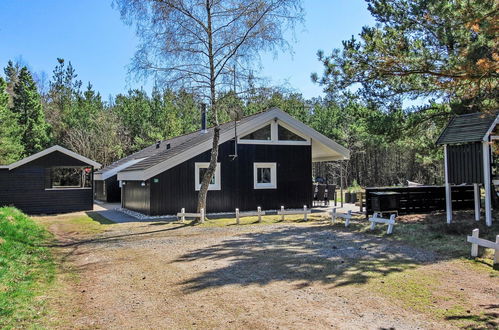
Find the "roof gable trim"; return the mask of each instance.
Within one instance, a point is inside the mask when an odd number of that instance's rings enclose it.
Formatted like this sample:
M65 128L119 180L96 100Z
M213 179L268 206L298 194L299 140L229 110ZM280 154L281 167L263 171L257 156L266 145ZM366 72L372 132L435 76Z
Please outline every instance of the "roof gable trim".
M70 157L74 158L83 162L97 169L101 167L101 164L89 159L89 158L85 157L58 145L56 145L51 147L32 155L22 159L9 165L4 167L11 170L31 162L37 159L57 151L62 153Z

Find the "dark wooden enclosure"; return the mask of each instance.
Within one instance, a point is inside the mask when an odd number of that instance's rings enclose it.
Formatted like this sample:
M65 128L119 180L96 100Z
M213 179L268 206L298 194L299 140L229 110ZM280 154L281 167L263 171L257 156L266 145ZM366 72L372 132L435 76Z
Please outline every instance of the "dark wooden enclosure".
M394 192L398 193L398 201L399 205L397 210L400 215L409 214L420 214L429 213L435 211L444 211L446 206L445 201L445 186L419 186L417 187L396 187L392 188L388 187L378 188L379 187L370 188L366 188L366 216L373 214L373 198L379 197L372 193L379 192ZM455 210L474 209L474 187L471 185L463 186L452 186L452 205Z
M90 186L83 188L68 188L55 189L49 186L50 182L50 169L62 167L86 167L91 168L90 176L94 168L86 163L58 151L55 151L46 155L13 169L4 168L0 169L0 206L14 206L26 213L31 214L47 214L71 212L86 210L91 210L93 207L93 191L90 177Z
M222 212L233 211L238 207L241 211L254 210L259 206L263 209L279 209L282 204L287 208L302 208L305 204L310 208L312 201L312 190L310 189L312 173L311 145L276 145L238 144L238 157L233 160L229 155L234 154L234 140L221 144L219 148L219 160L221 168L221 189L209 191L207 203L208 207L207 212ZM144 182L127 180L122 187L122 204L125 208L150 215L159 215L176 214L183 207L188 211L196 211L198 191L195 190L195 162L209 162L210 156L210 151L206 151ZM254 189L253 174L253 166L254 162L269 162L276 163L277 189Z
M460 184L465 183L469 184L476 183L483 183L483 167L482 144L478 142L464 144L450 145L447 146L448 167L449 175L449 183L454 184Z
M119 186L119 183L117 179L117 175L113 175L115 176L110 177L105 180L94 180L94 196L96 200L98 200L110 203L117 203L121 201L121 190Z

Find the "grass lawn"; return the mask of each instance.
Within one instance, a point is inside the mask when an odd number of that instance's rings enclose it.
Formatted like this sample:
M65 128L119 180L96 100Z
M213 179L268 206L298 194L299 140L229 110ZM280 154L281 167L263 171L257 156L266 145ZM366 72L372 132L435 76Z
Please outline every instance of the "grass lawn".
M0 328L24 327L33 326L44 312L44 303L42 299L37 299L49 285L54 278L55 272L55 264L49 249L43 245L51 236L45 229L17 209L10 207L1 207L0 212Z

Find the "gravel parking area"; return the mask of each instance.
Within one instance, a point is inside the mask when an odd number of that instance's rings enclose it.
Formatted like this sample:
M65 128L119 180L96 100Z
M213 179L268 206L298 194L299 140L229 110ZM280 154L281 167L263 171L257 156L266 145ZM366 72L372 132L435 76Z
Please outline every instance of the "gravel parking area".
M57 249L64 267L59 280L62 284L50 303L56 311L49 326L57 328L227 328L233 329L250 328L266 329L277 328L405 329L428 328L438 329L453 328L449 323L429 318L421 313L407 310L391 301L389 297L369 288L369 283L382 280L387 275L421 267L433 267L440 261L434 254L371 236L333 230L326 223L303 223L215 227L211 228L168 223L142 223L111 225L112 229L98 236L84 239L58 231L57 225L50 228L60 239Z

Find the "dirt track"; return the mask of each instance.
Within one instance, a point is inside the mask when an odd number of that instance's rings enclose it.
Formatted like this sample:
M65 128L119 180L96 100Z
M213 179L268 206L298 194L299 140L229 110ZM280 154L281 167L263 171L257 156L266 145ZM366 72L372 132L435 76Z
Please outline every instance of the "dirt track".
M314 328L368 329L390 328L405 329L428 328L441 329L453 327L450 323L436 320L413 310L409 311L378 291L370 289L370 283L382 283L386 275L416 268L449 273L447 286L462 279L458 272L452 272L452 265L438 260L434 254L372 237L334 230L322 224L288 224L237 226L211 228L149 223L111 225L111 229L94 240L62 231L56 223L50 227L59 239L57 250L63 266L59 281L60 285L54 291L51 304L55 312L48 321L50 326L64 328L250 328ZM476 304L497 297L498 290L482 293ZM481 289L488 276L477 274L471 285Z

